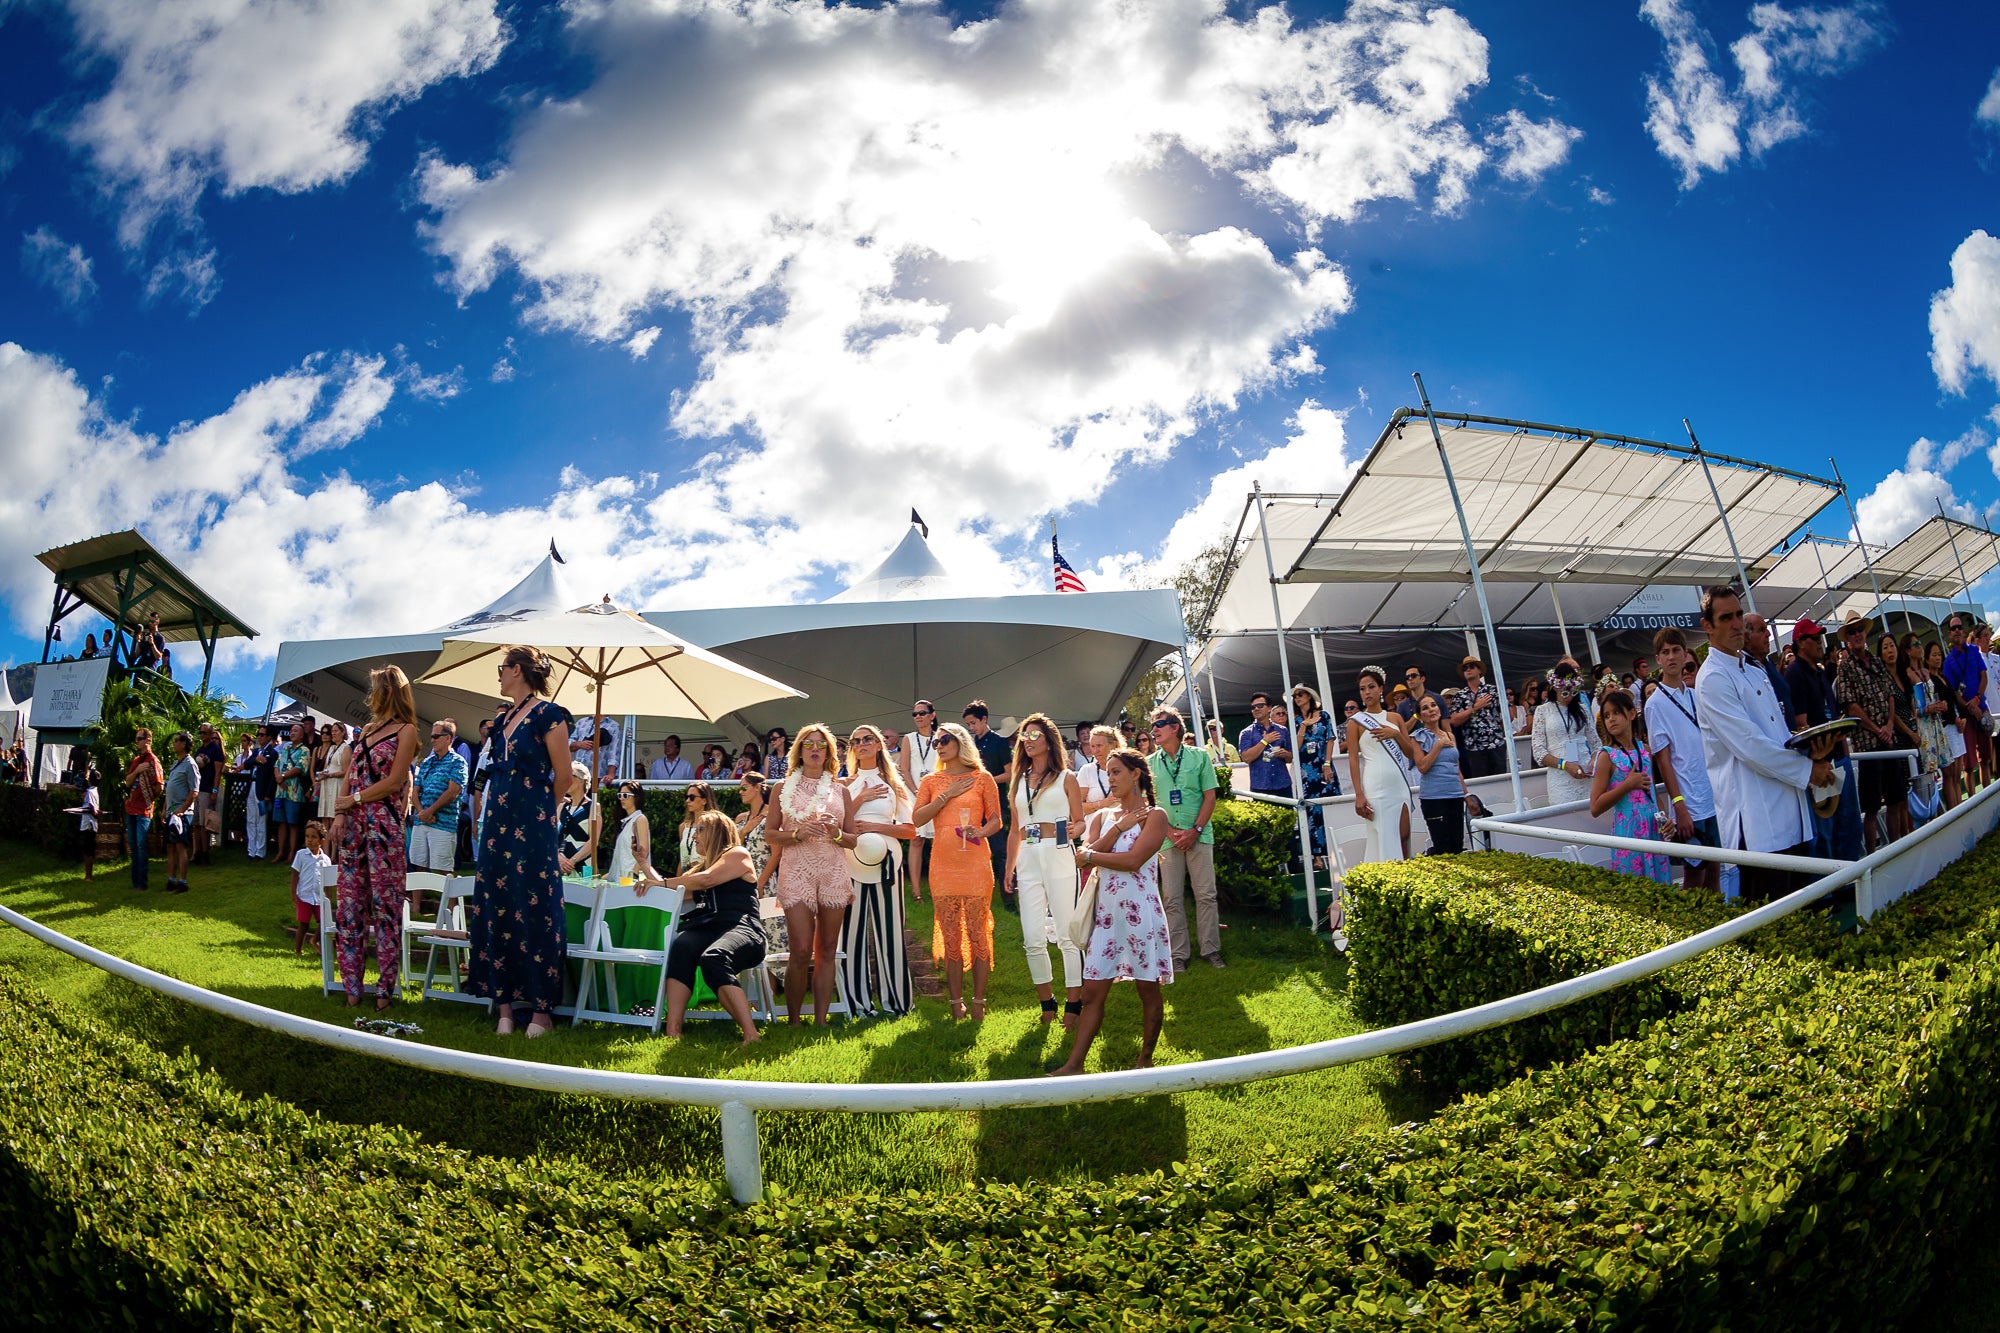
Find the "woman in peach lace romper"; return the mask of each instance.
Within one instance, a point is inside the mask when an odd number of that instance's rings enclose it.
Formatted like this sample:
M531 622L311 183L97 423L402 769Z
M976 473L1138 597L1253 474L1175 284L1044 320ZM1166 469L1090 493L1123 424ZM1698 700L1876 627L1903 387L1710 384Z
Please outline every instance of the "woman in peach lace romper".
M938 770L924 777L919 787L914 823L934 823L935 831L927 873L934 903L933 957L944 962L953 1018L966 1018L967 1010L961 999L963 975L969 960L973 976L972 1019L985 1017L985 989L992 962L994 872L987 841L1002 828L1000 799L994 779L985 771L969 733L959 724L944 724L937 729Z
M784 778L770 807L766 838L773 850L783 848L776 874L776 898L784 911L789 949L785 985L789 1024L798 1024L810 966L816 1023L825 1026L834 988L838 946L845 913L854 896L845 848L852 845L852 815L845 790L834 770L836 749L832 733L824 724L814 723L801 729L791 748Z

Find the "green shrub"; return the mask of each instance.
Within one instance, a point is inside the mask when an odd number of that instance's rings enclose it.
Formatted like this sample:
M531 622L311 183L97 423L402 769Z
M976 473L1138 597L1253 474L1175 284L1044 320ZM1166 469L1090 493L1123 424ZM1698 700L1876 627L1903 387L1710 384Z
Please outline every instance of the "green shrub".
M53 783L42 791L42 802L35 841L45 850L69 860L81 859L83 850L83 838L78 817L65 811L82 806L83 792L79 788Z
M0 837L27 842L35 841L41 828L42 793L35 788L11 783L0 784Z
M1287 906L1291 889L1289 867L1296 848L1296 818L1289 809L1238 798L1219 799L1211 822L1215 838L1214 859L1219 897L1224 905L1242 909L1281 910Z
M0 1301L11 1321L158 1328L990 1328L1862 1329L1897 1326L1942 1246L1994 1189L1995 1122L1987 1086L2000 1027L2000 917L1992 903L2000 849L1991 843L1882 917L1882 936L1920 942L1917 957L1883 957L1810 922L1748 948L1729 947L1671 971L1632 1034L1594 1048L1581 1032L1558 1064L1449 1107L1429 1123L1336 1143L1319 1153L1073 1185L1027 1185L724 1206L711 1186L605 1179L567 1162L500 1162L426 1144L395 1128L331 1125L279 1101L241 1098L187 1059L168 1058L0 976L0 1257L11 1276ZM1387 923L1406 893L1435 915L1426 950L1464 928L1463 959L1514 954L1559 969L1681 930L1718 910L1632 889L1597 871L1480 857L1451 912L1434 862L1371 870L1364 911ZM1951 929L1898 923L1907 914L1956 918ZM1378 940L1372 967L1397 961Z

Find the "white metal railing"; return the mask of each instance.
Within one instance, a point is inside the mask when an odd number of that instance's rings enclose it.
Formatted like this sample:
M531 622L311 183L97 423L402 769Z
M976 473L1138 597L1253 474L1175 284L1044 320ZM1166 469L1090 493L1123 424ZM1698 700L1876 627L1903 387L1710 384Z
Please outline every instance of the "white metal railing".
M951 1083L818 1084L656 1075L548 1064L408 1043L279 1011L192 985L83 944L2 905L0 920L93 966L168 996L266 1030L411 1067L535 1090L715 1107L720 1109L725 1172L733 1197L746 1204L762 1196L762 1175L756 1116L759 1111L838 1111L858 1113L977 1110L1074 1104L1207 1089L1301 1073L1412 1050L1511 1023L1615 989L1742 937L1848 883L1859 883L1887 862L1982 812L1987 820L2000 811L2000 785L1996 783L1899 842L1822 875L1804 888L1715 927L1596 972L1454 1013L1302 1046L1142 1070L1115 1071L1057 1079L1017 1079ZM1704 848L1718 859L1760 865L1769 854ZM1681 844L1613 839L1633 850L1685 853ZM1528 833L1517 815L1474 821L1510 833Z

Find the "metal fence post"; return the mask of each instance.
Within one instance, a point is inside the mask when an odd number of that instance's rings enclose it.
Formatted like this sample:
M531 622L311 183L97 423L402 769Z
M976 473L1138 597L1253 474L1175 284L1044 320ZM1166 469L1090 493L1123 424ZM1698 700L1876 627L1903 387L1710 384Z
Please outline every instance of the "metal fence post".
M720 1107L722 1144L726 1180L733 1199L741 1206L761 1201L763 1190L758 1122L755 1110L739 1101L728 1101Z

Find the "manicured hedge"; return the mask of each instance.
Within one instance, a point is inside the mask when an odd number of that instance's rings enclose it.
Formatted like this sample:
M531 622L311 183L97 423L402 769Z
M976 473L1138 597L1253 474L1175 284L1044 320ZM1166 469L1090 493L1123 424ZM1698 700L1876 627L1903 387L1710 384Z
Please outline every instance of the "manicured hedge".
M1076 1185L974 1186L945 1193L774 1200L739 1213L705 1184L606 1180L565 1162L503 1163L425 1144L394 1128L333 1126L271 1099L245 1100L185 1059L171 1059L0 977L0 1308L13 1320L172 1328L1102 1328L1857 1329L1895 1326L1943 1245L1994 1189L1991 1075L2000 1023L2000 850L1991 840L1869 932L1904 947L1886 954L1813 925L1671 971L1643 1012L1601 1022L1628 1035L1591 1050L1592 1029L1557 1042L1566 1060L1449 1107L1429 1123L1332 1143L1321 1153ZM1406 970L1521 958L1555 974L1683 929L1719 909L1671 901L1598 872L1503 857L1462 862L1462 912L1442 904L1454 867L1426 861L1360 873L1351 930L1371 944L1362 966L1385 969L1399 961L1379 935L1392 919L1436 920ZM1379 977L1363 983L1385 1005L1403 993Z
M1225 798L1217 802L1212 824L1215 837L1214 859L1219 897L1225 907L1272 911L1286 908L1291 890L1290 869L1297 849L1296 818L1289 809L1238 798Z

